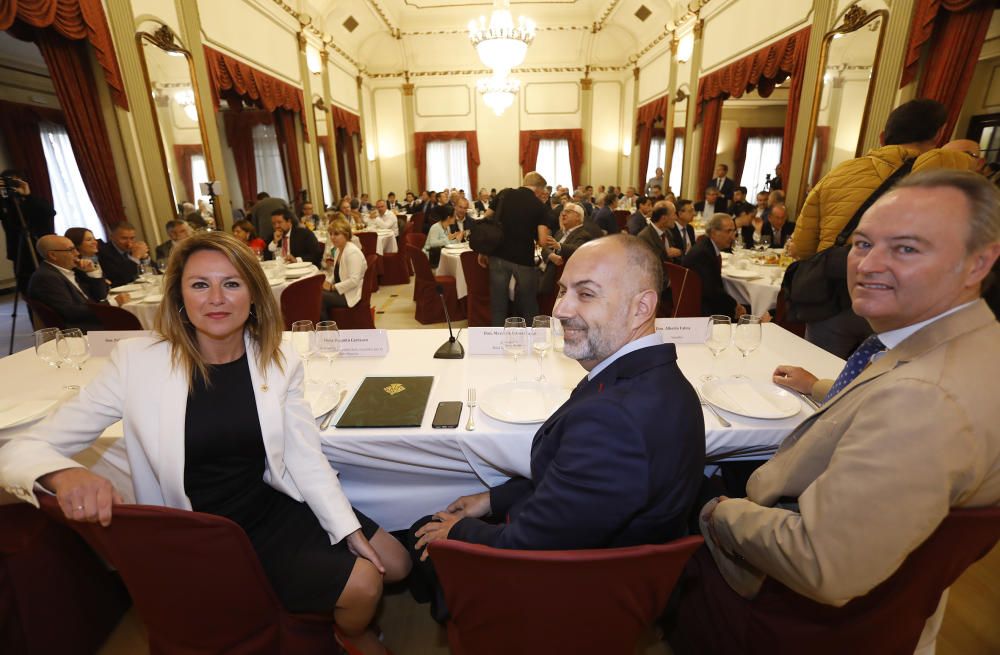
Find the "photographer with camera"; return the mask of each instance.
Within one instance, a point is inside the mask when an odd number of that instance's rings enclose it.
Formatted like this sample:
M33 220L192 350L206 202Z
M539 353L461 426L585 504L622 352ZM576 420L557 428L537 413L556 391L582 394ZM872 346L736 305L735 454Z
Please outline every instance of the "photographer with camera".
M54 217L56 213L50 204L40 197L31 194L30 186L23 173L9 168L0 173L0 217L6 238L7 258L13 263L18 291L25 295L32 274L36 268L32 254L40 237L54 233ZM28 230L29 243L24 243L22 224L22 216L24 225Z

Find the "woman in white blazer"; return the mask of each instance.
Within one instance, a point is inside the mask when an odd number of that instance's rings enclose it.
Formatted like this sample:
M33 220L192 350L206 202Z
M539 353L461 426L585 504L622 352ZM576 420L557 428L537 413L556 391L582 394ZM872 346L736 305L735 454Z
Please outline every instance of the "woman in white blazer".
M352 242L352 231L349 223L343 219L334 219L329 225L329 248L324 258L324 263L327 279L323 286L323 312L328 318L332 307L354 307L361 299L365 274L367 270L367 263L364 254L359 246Z
M280 310L252 250L224 232L203 232L176 245L165 278L165 291L157 319L158 337L122 340L97 378L51 416L0 449L0 480L24 499L37 505L33 487L54 492L65 515L72 520L111 523L114 503L122 501L110 482L68 458L87 447L110 425L121 419L137 502L217 514L235 521L245 530L279 598L291 612L331 612L342 632L364 653L386 652L369 626L385 581L403 580L410 568L406 549L368 518L352 509L320 447L318 429L303 395L303 366L293 350L282 346Z

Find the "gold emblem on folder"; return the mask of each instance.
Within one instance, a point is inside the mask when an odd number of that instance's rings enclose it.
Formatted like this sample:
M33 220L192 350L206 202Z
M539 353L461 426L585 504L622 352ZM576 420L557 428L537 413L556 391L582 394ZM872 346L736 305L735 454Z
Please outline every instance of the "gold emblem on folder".
M384 391L391 396L395 395L406 390L405 386L399 383L395 383L388 386L384 387Z

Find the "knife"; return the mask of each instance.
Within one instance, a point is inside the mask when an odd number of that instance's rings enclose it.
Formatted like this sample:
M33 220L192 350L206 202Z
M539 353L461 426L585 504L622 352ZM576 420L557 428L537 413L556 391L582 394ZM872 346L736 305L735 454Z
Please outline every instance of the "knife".
M339 408L346 396L347 390L345 389L341 391L338 401L335 406L327 413L319 427L320 431L326 430L329 426L335 413Z

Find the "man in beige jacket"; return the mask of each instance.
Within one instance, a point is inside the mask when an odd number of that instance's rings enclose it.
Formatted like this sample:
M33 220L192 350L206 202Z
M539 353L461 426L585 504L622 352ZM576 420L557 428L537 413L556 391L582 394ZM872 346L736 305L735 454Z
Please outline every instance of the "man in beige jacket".
M1000 366L1000 326L980 297L982 284L1000 254L1000 201L996 190L981 177L967 172L940 170L911 175L867 211L854 234L848 262L848 284L854 311L868 321L880 342L866 341L867 357L850 359L820 409L791 433L773 459L752 474L745 499L716 498L702 509L702 529L721 575L741 594L751 599L767 575L794 591L815 601L838 606L865 594L892 575L910 553L934 532L951 508L1000 505L1000 432L993 381Z

